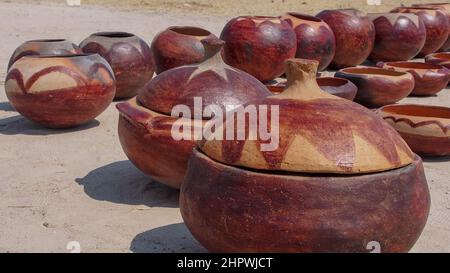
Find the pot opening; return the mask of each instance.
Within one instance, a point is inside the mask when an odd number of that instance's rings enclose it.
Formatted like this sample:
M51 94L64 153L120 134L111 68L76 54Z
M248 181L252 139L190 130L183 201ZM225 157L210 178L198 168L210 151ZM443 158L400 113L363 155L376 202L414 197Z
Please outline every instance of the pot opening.
M434 106L414 105L393 105L391 106L387 106L381 109L385 112L396 114L412 116L430 117L437 118L441 118L450 119L450 108Z
M449 60L450 60L450 53L437 53L432 56L435 58Z
M427 63L417 62L397 62L393 63L387 63L388 66L396 67L401 68L421 69L427 69L425 70L434 69L439 69L443 68L441 66Z
M83 57L92 55L96 55L96 53L92 54L70 54L52 55L33 55L28 57L35 58L49 59L56 58L70 58Z
M305 20L305 21L322 22L322 20L316 17L309 15L300 13L292 12L288 12L287 14L298 19Z
M171 27L170 30L175 32L179 34L191 36L205 37L210 35L211 33L208 31L204 29L196 27Z
M344 85L347 84L347 80L340 78L325 77L323 78L317 78L317 83L318 81L319 86L326 86L339 87Z
M341 70L345 73L356 74L368 74L375 75L394 76L402 76L406 74L405 72L401 72L384 69L370 68L349 68Z
M124 32L102 32L98 33L95 33L94 36L104 37L109 38L126 38L133 37L134 35L130 33Z
M54 43L63 42L67 40L65 39L39 39L35 40L31 40L27 42L43 43Z
M278 94L283 92L286 88L286 86L284 85L268 85L270 86L266 86L270 92Z

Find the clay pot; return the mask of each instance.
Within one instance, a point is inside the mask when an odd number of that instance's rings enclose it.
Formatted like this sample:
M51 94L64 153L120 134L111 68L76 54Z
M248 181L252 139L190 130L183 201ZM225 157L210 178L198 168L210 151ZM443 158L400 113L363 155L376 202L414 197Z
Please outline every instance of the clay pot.
M184 117L183 122L179 120L178 115L172 118L171 113L174 107L180 105L186 106L191 113L195 114L194 97L202 97L201 110L213 104L225 109L229 106L242 104L253 99L260 98L272 94L257 79L246 73L233 68L224 63L219 55L224 42L217 39L205 39L201 41L205 48L205 59L201 64L177 67L163 72L146 84L137 97L128 102L118 104L117 108L120 112L119 135L122 146L129 159L141 170L155 180L175 188L179 188L183 180L187 166L187 162L196 140L192 135L197 133L196 127L202 129L204 121L209 118L201 116ZM172 131L173 125L176 123L192 125L193 131L184 132Z
M416 14L396 13L381 13L377 14L368 14L374 24L376 31L375 46L369 58L372 62L376 63L380 61L406 61L412 59L421 51L425 44L426 38L426 30L425 25Z
M424 228L429 211L430 199L421 159L413 154L395 130L374 113L366 108L352 102L321 91L315 80L318 62L304 61L289 61L286 72L290 86L283 93L252 102L252 105L279 106L279 147L272 151L262 151L263 140L215 140L201 141L191 157L187 174L181 189L180 208L185 223L196 239L211 252L260 252L264 253L283 252L369 252L366 248L370 241L380 242L382 252L406 252L413 246ZM227 123L220 129L228 128Z
M419 57L423 57L429 54L437 51L443 46L446 41L448 37L450 28L449 21L447 14L438 8L426 7L400 7L390 11L396 13L412 13L417 15L423 22L425 24L427 36L426 41L424 46L418 55Z
M221 33L221 39L226 42L223 53L224 60L228 64L244 71L252 75L263 82L269 81L283 74L283 64L286 59L295 57L297 41L295 32L288 23L276 17L249 16L235 18L228 22Z
M428 4L415 4L412 6L419 7L432 7L441 9L442 11L446 13L450 23L450 3L430 3ZM439 50L440 51L446 51L450 49L450 31L446 42L444 44Z
M58 55L77 54L81 53L81 49L73 43L64 39L44 39L42 40L33 40L25 42L18 47L14 52L11 57L8 64L8 69L19 59L25 56L47 55Z
M413 75L415 82L415 86L411 94L417 96L430 96L434 95L444 89L447 85L450 79L450 70L447 69L439 65L430 64L419 62L389 62L385 63L381 62L376 65L378 66L387 69L400 72L407 72Z
M117 83L117 88L115 98L120 99L129 98L135 96L140 88L144 86L152 77L154 72L154 60L149 46L140 38L132 34L123 32L99 32L92 35L83 41L80 45L84 53L97 53L106 59L110 64L113 69Z
M319 71L324 70L331 62L335 54L336 46L336 40L333 32L326 22L316 17L304 14L292 12L289 12L282 16L281 18L292 26L297 35L297 47L296 58L301 58L315 60L319 61Z
M426 63L440 65L448 69L450 69L450 53L445 52L442 52L438 53L434 53L426 56L425 59Z
M13 64L6 77L5 88L8 99L20 114L29 119L46 127L53 128L66 128L78 126L92 120L105 110L112 101L115 93L115 79L110 65L99 55L89 55L27 56L20 59Z
M382 117L398 131L414 152L424 156L446 156L450 155L450 108L433 106L407 104L403 105L391 105L381 108L378 112Z
M344 78L349 80L355 84L358 88L358 92L354 101L369 107L378 107L389 104L395 103L408 96L412 91L414 87L414 77L410 73L394 71L386 69L369 67L344 68L336 73L336 77Z
M327 10L320 12L317 16L328 24L334 32L336 39L336 53L330 67L337 69L347 67L356 66L364 62L373 50L375 38L375 28L371 20L363 12L353 9L342 9L338 10Z
M198 63L203 61L205 52L201 40L207 38L217 38L215 35L204 29L190 26L172 26L158 34L154 39L151 46L155 61L156 67L156 73L159 74L169 69L185 65Z

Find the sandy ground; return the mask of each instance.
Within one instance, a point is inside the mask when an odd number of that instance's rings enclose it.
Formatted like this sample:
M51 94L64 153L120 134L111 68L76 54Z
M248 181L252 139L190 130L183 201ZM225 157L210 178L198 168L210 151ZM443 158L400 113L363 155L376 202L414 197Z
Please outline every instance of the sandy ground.
M171 25L193 25L202 26L218 34L228 17L205 15L183 15L158 11L116 11L110 8L92 7L70 8L63 5L36 5L0 2L0 31L3 35L0 47L0 179L0 252L70 252L66 249L68 242L75 241L80 242L82 252L201 252L205 251L192 237L182 222L178 207L178 191L151 181L129 162L121 149L116 131L118 114L113 104L93 122L81 128L67 131L47 130L24 119L10 106L3 91L7 60L17 45L26 40L40 38L69 38L77 43L93 32L103 30L120 30L134 32L150 42L156 33ZM432 210L425 231L412 251L417 252L450 252L450 158L425 161L425 166L432 196ZM405 101L449 106L450 102L450 93L447 89L437 97L422 99L406 99Z

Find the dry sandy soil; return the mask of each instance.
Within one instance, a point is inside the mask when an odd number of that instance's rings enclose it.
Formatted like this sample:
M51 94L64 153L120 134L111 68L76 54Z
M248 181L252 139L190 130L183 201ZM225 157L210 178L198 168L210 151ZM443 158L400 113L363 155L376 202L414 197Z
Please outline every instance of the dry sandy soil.
M178 192L149 180L128 161L120 146L116 130L118 114L113 104L95 121L81 128L65 131L47 130L24 119L7 102L5 93L1 90L0 99L0 252L70 252L66 248L69 241L79 241L82 252L200 252L205 251L192 237L182 222L178 207ZM122 30L136 33L150 42L157 32L171 25L193 25L202 26L218 34L229 16L239 13L279 13L290 10L317 11L323 6L329 8L353 5L366 9L378 9L382 8L364 6L364 1L303 1L284 1L257 1L262 4L250 5L255 1L189 1L187 6L179 3L187 1L98 1L94 2L122 3L120 9L85 6L74 8L58 5L28 4L9 1L0 1L0 31L3 35L0 45L0 90L4 88L5 71L8 57L22 41L39 38L66 38L78 42L93 32L102 30ZM450 252L450 158L425 161L425 166L432 196L432 210L425 230L414 248L413 252ZM448 106L450 102L450 93L447 89L435 97L423 99L408 98L404 101ZM401 1L389 1L384 10L396 5Z

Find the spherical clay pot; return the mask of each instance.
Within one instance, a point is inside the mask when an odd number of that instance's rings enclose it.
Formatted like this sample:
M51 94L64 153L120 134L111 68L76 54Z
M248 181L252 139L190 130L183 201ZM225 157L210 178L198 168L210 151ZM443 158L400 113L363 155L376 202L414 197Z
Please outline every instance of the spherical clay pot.
M242 70L252 75L263 82L269 81L283 74L283 63L286 59L295 57L297 45L296 35L294 31L288 23L276 17L252 16L241 16L233 19L227 23L222 32L220 38L226 42L223 52L223 56L226 63L232 66Z
M443 90L447 85L450 79L450 70L446 68L439 65L419 62L381 62L376 65L378 66L387 69L400 72L407 72L413 75L415 83L414 88L410 95L421 96L432 96Z
M427 55L425 58L426 63L440 65L448 69L450 69L450 53L446 52L438 52L440 53L435 53Z
M316 82L317 62L309 61L288 61L286 73L289 80L289 88L282 93L251 103L255 105L279 106L279 146L273 151L262 150L263 140L215 140L201 141L191 157L187 174L181 189L180 207L184 221L195 238L211 252L367 252L367 244L372 241L380 242L382 252L406 252L412 247L420 235L426 222L429 210L430 199L421 159L413 154L395 130L373 112L357 104L321 91Z
M398 131L414 152L424 156L446 156L450 155L450 108L444 107L421 105L406 104L404 105L391 105L383 107L378 112L382 117Z
M427 4L415 4L412 6L419 7L432 7L441 9L442 11L446 13L450 23L450 3L429 3ZM450 31L446 42L444 44L439 50L440 51L446 51L450 49Z
M118 105L117 107L120 112L119 135L122 146L129 159L141 170L154 179L175 188L179 188L183 180L187 166L187 162L196 140L193 136L198 128L202 129L203 124L209 117L197 116L196 107L201 106L201 110L210 105L218 105L222 110L228 106L239 105L251 100L267 96L271 94L263 84L249 74L226 65L222 60L220 52L224 42L217 39L205 39L201 41L205 48L205 59L201 64L183 66L168 70L160 74L149 82L141 91L136 99ZM183 104L194 116L179 120L178 115L172 118L171 113L174 107ZM175 123L192 125L193 131L182 132L172 129ZM202 99L200 106L193 103L196 97Z
M281 18L292 26L296 34L297 40L297 45L296 58L301 58L315 60L319 61L319 71L324 70L331 62L335 54L336 46L336 40L333 32L326 22L316 17L304 14L292 12L290 12L283 15Z
M47 55L58 55L77 54L81 53L81 49L76 45L68 40L62 39L43 39L39 40L33 40L25 42L18 47L14 52L10 58L8 66L8 70L17 60L25 56Z
M425 24L427 36L425 44L418 56L423 57L429 54L437 51L443 46L447 39L449 34L449 28L450 30L449 21L447 15L442 10L438 8L428 7L400 7L390 11L396 13L412 13L417 15L423 22Z
M336 52L330 67L337 69L340 68L355 66L364 62L373 50L375 38L375 28L371 20L363 12L353 9L341 9L339 10L325 10L319 13L317 16L328 24L334 32L336 39Z
M123 32L99 32L92 35L83 41L80 45L84 53L98 53L108 61L113 69L117 83L117 88L115 98L120 99L129 98L135 96L140 88L144 86L152 77L154 73L154 60L149 46L140 38L132 34Z
M358 92L354 101L369 107L378 107L395 103L408 96L412 91L414 87L414 77L410 73L394 71L386 69L370 67L356 67L339 70L336 74L336 77L344 78L353 82L358 88Z
M201 40L207 38L218 38L213 34L205 29L189 26L172 26L161 32L154 38L151 47L155 61L156 69L156 73L159 74L169 69L185 65L199 63L204 59L204 49Z
M380 61L406 61L412 59L421 51L425 44L426 38L426 30L425 25L416 14L396 13L376 13L368 15L374 24L376 31L375 46L369 58L372 62L376 63Z
M112 101L115 93L115 79L110 65L99 55L75 55L29 56L21 58L12 65L6 77L5 88L8 99L21 115L37 123L50 128L66 128L78 126L92 120L105 110Z

